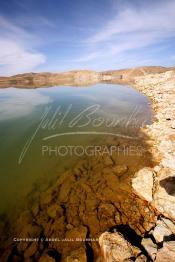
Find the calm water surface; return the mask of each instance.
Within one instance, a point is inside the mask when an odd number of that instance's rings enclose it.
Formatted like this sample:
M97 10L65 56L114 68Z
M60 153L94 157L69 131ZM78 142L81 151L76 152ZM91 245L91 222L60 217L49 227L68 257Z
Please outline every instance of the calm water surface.
M104 145L106 137L116 135L137 137L139 126L146 123L150 123L151 119L151 110L148 104L147 98L133 89L125 86L115 85L98 84L90 87L56 87L32 89L20 89L14 88L0 89L0 212L1 214L10 210L23 201L29 192L43 183L49 183L62 172L72 167L80 156L73 154L64 154L65 150L65 146L77 146ZM62 147L61 155L56 153L57 149ZM42 139L49 138L46 140Z

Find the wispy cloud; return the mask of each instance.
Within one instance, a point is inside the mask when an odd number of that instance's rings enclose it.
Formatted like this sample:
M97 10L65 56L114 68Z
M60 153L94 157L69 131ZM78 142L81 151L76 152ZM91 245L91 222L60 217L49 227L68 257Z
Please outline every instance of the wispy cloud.
M12 23L8 20L1 16L0 17L0 75L10 75L19 73L26 72L33 70L38 66L44 63L46 59L45 55L40 52L33 50L33 47L38 40L36 36L28 32L19 26Z
M89 47L88 54L84 55L80 57L79 61L86 61L88 56L88 61L99 60L103 59L107 61L114 58L115 55L116 61L122 56L129 57L128 52L138 50L142 48L152 46L150 45L158 44L165 40L170 38L175 37L175 25L174 21L175 13L175 0L168 0L166 1L155 1L155 3L146 5L142 5L138 7L134 5L129 5L120 11L116 10L116 15L106 22L103 27L99 29L96 33L88 37L84 42Z

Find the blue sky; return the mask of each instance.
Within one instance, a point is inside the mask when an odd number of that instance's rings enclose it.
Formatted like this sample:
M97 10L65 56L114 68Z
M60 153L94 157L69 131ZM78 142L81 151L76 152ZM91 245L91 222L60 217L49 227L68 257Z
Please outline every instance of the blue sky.
M109 69L115 69L145 65L155 65L170 66L175 65L175 0L102 0L7 0L1 0L0 5L0 75L9 75L27 72L54 71L54 72L78 69L91 69L99 71Z

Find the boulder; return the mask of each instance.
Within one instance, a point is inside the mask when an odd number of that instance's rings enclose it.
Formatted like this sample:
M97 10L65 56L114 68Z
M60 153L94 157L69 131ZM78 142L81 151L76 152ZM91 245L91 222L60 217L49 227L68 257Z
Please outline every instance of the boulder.
M63 258L63 262L87 262L86 252L84 248L81 248L74 250L64 259Z
M50 205L47 210L47 212L48 216L52 218L61 217L63 214L63 210L58 204L54 203L55 204Z
M146 256L143 254L139 255L136 259L135 262L147 262L148 261Z
M39 262L55 262L55 259L46 254L45 254L41 256L39 260Z
M154 229L152 234L157 243L159 243L163 241L164 239L164 237L169 236L172 234L171 230L163 223L164 222L159 220L157 223L156 227Z
M127 173L128 167L125 165L117 165L115 166L114 166L112 170L113 170L113 172L119 176L123 175L126 171Z
M129 259L137 256L139 252L138 253L138 249L134 247L126 240L124 238L120 233L112 233L106 232L100 235L99 242L102 253L103 259L102 261L107 262L115 261L116 262L122 262Z
M147 201L150 202L152 201L152 197L153 183L153 173L151 169L149 168L144 168L140 170L135 174L135 176L132 180L132 187L134 191L138 196Z
M153 261L155 259L157 252L157 248L156 244L154 244L152 240L149 238L143 238L141 243L142 245L145 249Z
M166 218L164 218L162 217L161 219L171 232L171 233L175 235L175 224L170 220Z
M156 259L155 261L158 262L174 262L175 260L175 241L171 241L167 242L164 242L163 247L160 249L159 250L157 254Z
M175 129L175 122L174 120L171 124L171 128L174 129Z

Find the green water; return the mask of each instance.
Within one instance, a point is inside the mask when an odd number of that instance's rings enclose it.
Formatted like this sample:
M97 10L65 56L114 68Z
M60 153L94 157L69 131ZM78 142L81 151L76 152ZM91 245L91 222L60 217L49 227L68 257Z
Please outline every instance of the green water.
M70 168L81 158L87 157L85 155L77 155L68 153L62 156L66 146L78 146L101 145L105 143L106 136L113 136L118 135L124 136L137 137L140 125L151 122L151 110L148 104L147 98L131 88L125 86L115 85L98 84L90 87L56 87L32 89L18 89L14 88L0 89L0 213L8 212L19 205L24 202L27 195L33 189L37 190L38 187L43 184L48 184L62 172ZM62 145L62 155L57 154L55 150Z

